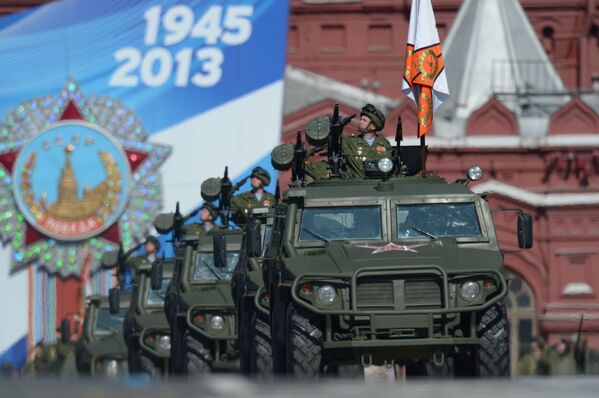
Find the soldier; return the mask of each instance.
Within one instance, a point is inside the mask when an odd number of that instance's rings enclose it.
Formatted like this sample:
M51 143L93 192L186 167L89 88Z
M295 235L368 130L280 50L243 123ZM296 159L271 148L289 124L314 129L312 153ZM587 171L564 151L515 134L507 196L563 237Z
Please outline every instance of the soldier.
M195 223L189 224L184 226L184 233L195 234L202 236L206 235L210 232L214 232L220 229L216 224L215 226L215 221L218 216L218 211L211 202L205 202L200 209L200 219L201 223Z
M554 352L551 357L551 375L562 376L569 376L577 374L577 366L571 342L566 339L561 339L557 345Z
M274 196L264 190L265 186L269 185L271 178L269 172L260 167L257 167L252 170L251 176L251 182L252 190L235 196L231 199L231 208L233 212L234 218L237 223L245 223L247 220L249 210L253 208L267 207L271 207L275 205L276 200Z
M388 140L377 133L383 129L385 124L385 118L383 113L371 104L366 104L362 109L360 116L358 129L359 135L347 137L343 140L343 154L346 156L348 168L347 173L349 178L361 178L365 177L364 166L364 160L379 160L385 157L391 158L392 152L392 147Z
M549 353L546 347L545 340L541 337L536 337L531 343L531 352L521 358L518 362L516 371L518 376L525 376L548 375L550 371L549 358Z
M160 250L160 243L157 238L151 235L148 235L144 243L144 249L146 253L145 256L149 262L153 262L155 261L157 252Z

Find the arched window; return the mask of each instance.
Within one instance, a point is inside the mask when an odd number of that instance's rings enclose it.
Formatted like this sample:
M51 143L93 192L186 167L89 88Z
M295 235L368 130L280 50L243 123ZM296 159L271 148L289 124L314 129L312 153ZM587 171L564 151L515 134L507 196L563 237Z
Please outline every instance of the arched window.
M533 337L537 335L537 326L533 291L525 280L519 275L511 271L507 271L506 276L508 280L508 294L505 300L506 306L508 313L508 320L510 325L511 343L511 360L512 370L514 369L519 358L526 354L528 350Z

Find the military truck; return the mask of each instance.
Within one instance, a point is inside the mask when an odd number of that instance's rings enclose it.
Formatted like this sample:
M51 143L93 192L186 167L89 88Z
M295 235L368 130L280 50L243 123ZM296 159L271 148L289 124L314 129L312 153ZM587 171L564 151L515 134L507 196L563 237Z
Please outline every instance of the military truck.
M280 169L293 168L293 182L277 210L269 248L263 260L265 291L262 298L269 301L274 370L312 378L344 364L378 365L398 363L407 366L409 372L432 362L436 368L448 367L458 376L505 376L509 374L509 328L503 299L508 291L503 273L503 254L498 242L489 205L484 196L470 190L466 183L483 175L478 167L469 168L469 179L452 183L425 171L425 146L407 147L396 144L392 158L364 162L367 179L343 179L344 161L340 143L343 124L336 108L332 116L310 125L305 134L314 141L328 140L328 159L324 162L330 177L307 184L304 177L305 152L299 139L297 145L284 144L273 151L273 163ZM530 215L518 214L518 235L520 249L532 247L532 223Z
M214 371L237 371L239 367L239 358L235 318L235 308L232 300L230 283L233 271L239 259L241 236L241 230L216 229L206 235L197 224L185 224L191 217L181 215L178 204L175 212L162 214L157 217L154 224L157 231L163 234L171 233L175 257L173 278L168 288L164 306L171 329L171 354L172 372L179 374L201 374ZM202 184L202 193L206 200L213 200L219 196L219 215L224 226L228 226L231 194L240 186L233 187L226 173L222 179L209 179ZM195 214L197 210L190 213Z
M95 295L88 297L84 320L82 337L75 346L75 355L76 367L79 374L93 376L118 377L128 375L128 352L123 333L123 323L130 304L130 297L124 293L120 298L120 306L114 314L110 310L108 297Z
M123 329L124 338L128 348L128 364L130 373L144 373L153 378L166 377L170 370L170 351L171 347L170 328L164 312L164 300L167 288L172 277L174 265L172 261L161 259L151 262L144 256L137 256L133 257L118 255L112 259L107 259L111 254L104 256L103 261L105 265L114 265L115 260L119 267L128 266L133 272L133 289L131 294L130 305L126 314ZM121 293L117 287L109 290L110 311L117 311Z
M237 338L235 327L235 308L231 297L230 282L233 270L238 262L241 236L240 231L224 230L212 236L182 235L177 244L173 277L166 293L164 308L171 330L171 354L172 372L179 374L202 374L213 371L235 371L239 369ZM214 252L215 238L220 243L216 244L218 252Z

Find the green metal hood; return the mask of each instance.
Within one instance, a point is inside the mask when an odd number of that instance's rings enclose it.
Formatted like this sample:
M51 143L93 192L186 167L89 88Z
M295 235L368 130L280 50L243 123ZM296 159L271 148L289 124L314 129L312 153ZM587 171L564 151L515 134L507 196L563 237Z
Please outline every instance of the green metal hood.
M122 333L115 333L113 334L99 337L95 340L91 342L85 343L85 348L91 356L111 357L120 358L127 358L127 347L124 339Z
M231 285L230 281L217 281L219 282L195 284L191 285L191 290L188 291L181 294L181 298L185 304L186 308L197 305L201 305L206 308L216 307L221 308L233 308L234 306L233 300L231 294Z
M436 265L448 271L488 268L499 272L503 263L502 254L496 250L487 249L482 246L463 244L459 245L452 239L439 239L431 242L409 243L392 243L353 244L338 242L332 242L323 248L307 250L293 257L284 259L286 265L285 269L290 273L284 277L289 280L300 274L307 273L334 273L351 274L360 268L377 267L425 266Z
M162 329L168 329L170 328L164 311L158 311L160 312L148 313L142 315L138 315L135 317L136 325L136 329L141 331L147 328Z

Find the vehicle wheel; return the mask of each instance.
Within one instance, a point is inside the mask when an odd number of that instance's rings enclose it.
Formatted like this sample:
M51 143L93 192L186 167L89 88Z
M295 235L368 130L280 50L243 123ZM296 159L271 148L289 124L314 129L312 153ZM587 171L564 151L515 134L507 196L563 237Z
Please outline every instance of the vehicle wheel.
M148 374L152 379L156 379L160 378L161 373L159 368L155 364L153 360L148 356L140 352L139 357L139 363L141 367L142 372Z
M321 327L317 321L309 317L304 315L292 305L290 305L287 312L287 337L286 341L287 347L287 366L288 372L296 376L307 378L318 378L320 373L322 362L322 350L321 343L323 335Z
M479 320L477 330L480 341L480 345L478 351L478 367L477 372L480 377L509 377L510 373L510 350L509 329L506 310L502 302L491 307L484 312Z
M251 336L250 349L251 373L260 376L271 376L273 373L273 367L272 346L270 325L264 320L262 316L254 312L251 318L250 324Z
M211 363L211 354L207 346L202 340L201 338L197 338L191 334L191 333L188 329L184 334L183 343L184 365L186 373L190 375L199 375L209 373L211 369L210 365Z

